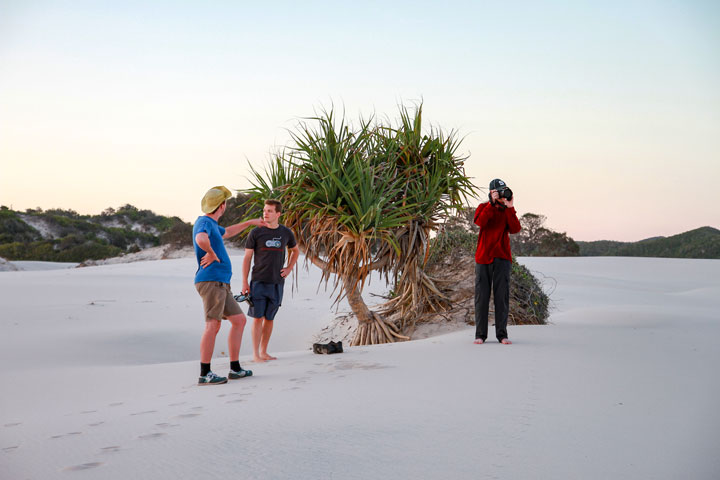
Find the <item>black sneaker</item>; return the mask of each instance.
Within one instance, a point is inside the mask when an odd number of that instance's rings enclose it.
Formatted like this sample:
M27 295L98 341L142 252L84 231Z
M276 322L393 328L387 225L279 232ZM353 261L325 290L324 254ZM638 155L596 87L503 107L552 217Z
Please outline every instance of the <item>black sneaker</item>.
M329 353L328 348L329 348L328 344L324 344L317 343L313 344L313 352L317 354L327 354Z
M313 352L317 354L327 354L342 353L343 351L342 342L337 342L331 341L330 343L324 344L317 343L313 345Z
M223 384L227 383L228 379L226 377L222 377L215 374L213 372L209 372L207 375L199 377L198 385L202 386L203 385L216 385Z
M235 371L231 369L229 372L228 377L231 380L233 380L252 376L253 374L252 370L246 370L241 368L239 371Z

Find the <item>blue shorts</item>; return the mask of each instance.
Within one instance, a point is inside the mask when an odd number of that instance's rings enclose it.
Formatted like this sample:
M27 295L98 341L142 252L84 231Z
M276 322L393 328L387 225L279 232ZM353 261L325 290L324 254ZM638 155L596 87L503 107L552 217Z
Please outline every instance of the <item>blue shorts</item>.
M264 318L268 320L273 320L282 302L284 285L278 284L259 282L251 282L250 289L250 294L252 305L248 311L248 315L254 318Z

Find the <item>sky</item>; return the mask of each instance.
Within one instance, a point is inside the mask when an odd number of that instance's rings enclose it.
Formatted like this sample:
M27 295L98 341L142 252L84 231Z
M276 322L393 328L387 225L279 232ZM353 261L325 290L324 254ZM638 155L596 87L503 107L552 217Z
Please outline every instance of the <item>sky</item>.
M248 188L249 164L263 169L273 152L289 142L288 130L320 108L333 105L350 119L372 115L395 119L398 104L423 102L424 122L462 136L461 153L469 156L465 169L485 196L490 179L501 178L514 190L517 214L535 213L547 216L547 226L579 240L634 240L676 234L706 225L720 227L720 1L573 1L253 2L237 0L191 1L0 1L0 204L17 210L63 208L90 215L127 204L192 221L200 214L200 199L209 187Z

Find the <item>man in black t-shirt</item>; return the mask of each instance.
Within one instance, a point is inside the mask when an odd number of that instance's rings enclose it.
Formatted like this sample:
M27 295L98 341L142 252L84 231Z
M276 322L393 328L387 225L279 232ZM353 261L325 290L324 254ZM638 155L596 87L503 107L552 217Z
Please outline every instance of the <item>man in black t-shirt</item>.
M284 280L291 272L299 256L299 251L294 234L289 228L279 224L279 219L282 213L282 204L277 200L270 199L265 201L263 216L266 226L254 228L247 237L243 266L243 280L242 293L249 294L251 303L248 314L255 319L252 328L253 350L253 361L260 362L277 359L266 352L273 327L273 321L282 301ZM284 266L286 249L290 251L287 266ZM248 283L248 276L254 258L250 285Z

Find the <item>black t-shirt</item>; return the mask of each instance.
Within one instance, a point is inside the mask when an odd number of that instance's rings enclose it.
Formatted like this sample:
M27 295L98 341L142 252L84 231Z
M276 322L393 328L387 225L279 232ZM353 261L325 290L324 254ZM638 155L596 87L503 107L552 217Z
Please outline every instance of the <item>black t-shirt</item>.
M279 225L275 230L267 227L256 227L250 232L246 241L246 249L254 249L254 264L252 270L251 281L280 284L284 283L284 279L281 275L281 270L285 265L285 253L287 248L292 248L296 246L296 240L292 231L283 225Z

